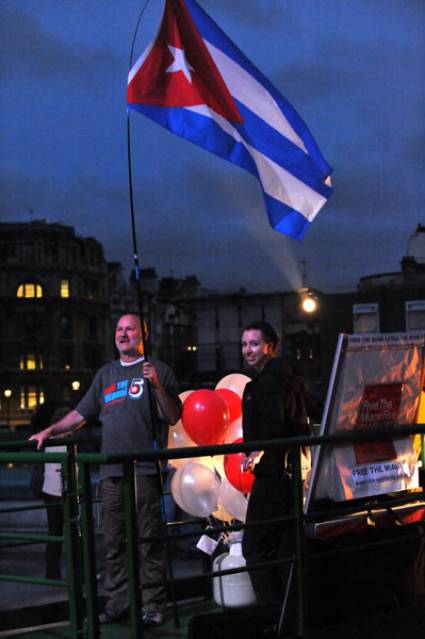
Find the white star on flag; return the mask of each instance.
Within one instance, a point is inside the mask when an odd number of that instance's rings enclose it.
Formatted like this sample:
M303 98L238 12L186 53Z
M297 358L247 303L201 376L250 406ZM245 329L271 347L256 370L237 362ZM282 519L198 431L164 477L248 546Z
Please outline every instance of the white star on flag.
M167 45L170 51L174 58L173 62L166 70L167 73L172 73L182 71L188 82L192 83L191 71L194 71L194 68L190 65L186 59L185 53L183 49L178 48L171 45Z

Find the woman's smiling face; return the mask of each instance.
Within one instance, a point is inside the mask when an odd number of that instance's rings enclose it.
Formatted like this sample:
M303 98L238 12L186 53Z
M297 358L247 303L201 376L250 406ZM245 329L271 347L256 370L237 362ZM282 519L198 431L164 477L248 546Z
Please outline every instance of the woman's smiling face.
M265 341L261 330L253 329L243 331L241 344L242 346L242 354L248 365L260 371L268 360L275 355L275 349L271 343Z

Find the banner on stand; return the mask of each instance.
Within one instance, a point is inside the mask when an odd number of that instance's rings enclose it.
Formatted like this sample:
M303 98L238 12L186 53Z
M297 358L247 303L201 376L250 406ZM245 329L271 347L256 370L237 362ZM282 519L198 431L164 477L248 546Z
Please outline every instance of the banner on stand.
M383 440L351 444L331 445L323 447L314 454L311 476L307 486L306 511L314 500L326 498L336 501L342 501L395 492L418 487L418 448L416 436L385 437L385 431L390 430L392 425L410 425L418 422L419 404L423 387L425 334L421 333L408 334L340 335L331 376L321 429L321 435L344 431L366 431L371 428L381 427L383 431Z

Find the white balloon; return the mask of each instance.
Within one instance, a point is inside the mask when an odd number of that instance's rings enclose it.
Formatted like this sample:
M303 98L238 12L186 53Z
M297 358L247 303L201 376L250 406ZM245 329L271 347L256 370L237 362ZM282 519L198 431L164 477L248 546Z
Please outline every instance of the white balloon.
M167 449L174 449L186 447L195 447L196 445L186 432L180 419L174 426L169 428L168 436L168 440ZM185 464L188 460L188 458L179 458L175 459L170 459L169 462L173 467L178 468Z
M190 437L185 430L181 418L174 426L170 427L169 426L167 448L169 449L173 449L181 447L192 447L196 446L195 442ZM184 465L188 460L188 458L184 458L180 459L172 459L168 461L173 467L178 468ZM180 400L184 403L185 399L194 391L192 390L181 392L179 395Z
M186 390L179 394L179 399L180 399L183 404L184 402L189 395L193 392L195 392L192 390Z
M212 513L213 517L222 521L223 522L229 523L234 519L233 515L226 510L224 506L221 498L219 498L218 502L218 506L217 510Z
M178 505L186 512L195 517L206 517L216 510L218 506L218 499L220 487L220 481L216 473L199 462L190 461L176 471L172 479L171 486L171 491L174 498Z
M228 443L232 443L238 439L243 439L242 418L243 417L239 417L229 424L225 432L224 444Z
M243 392L247 383L251 381L251 378L243 374L236 373L230 374L222 378L217 384L215 388L218 389L222 388L231 390L236 393L239 397L243 397Z
M246 514L248 501L244 494L239 491L231 485L225 476L221 482L219 493L219 496L226 511L230 513L234 518L244 523L246 518Z

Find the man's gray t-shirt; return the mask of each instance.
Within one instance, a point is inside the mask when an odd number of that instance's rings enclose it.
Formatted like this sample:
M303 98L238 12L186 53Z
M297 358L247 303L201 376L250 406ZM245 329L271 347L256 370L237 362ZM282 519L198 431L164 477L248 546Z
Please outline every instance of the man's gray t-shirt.
M130 453L153 449L152 423L147 390L147 382L143 377L142 368L143 362L125 366L118 360L104 366L97 372L89 389L75 408L86 420L98 416L102 429L102 437L101 452L107 454ZM178 398L176 379L170 368L158 360L150 359L156 370L160 381L167 393ZM109 464L100 466L100 478L119 476L123 474L122 464ZM168 426L164 421L158 419L158 447L166 447ZM140 474L154 474L156 465L152 462L139 462L137 470Z

